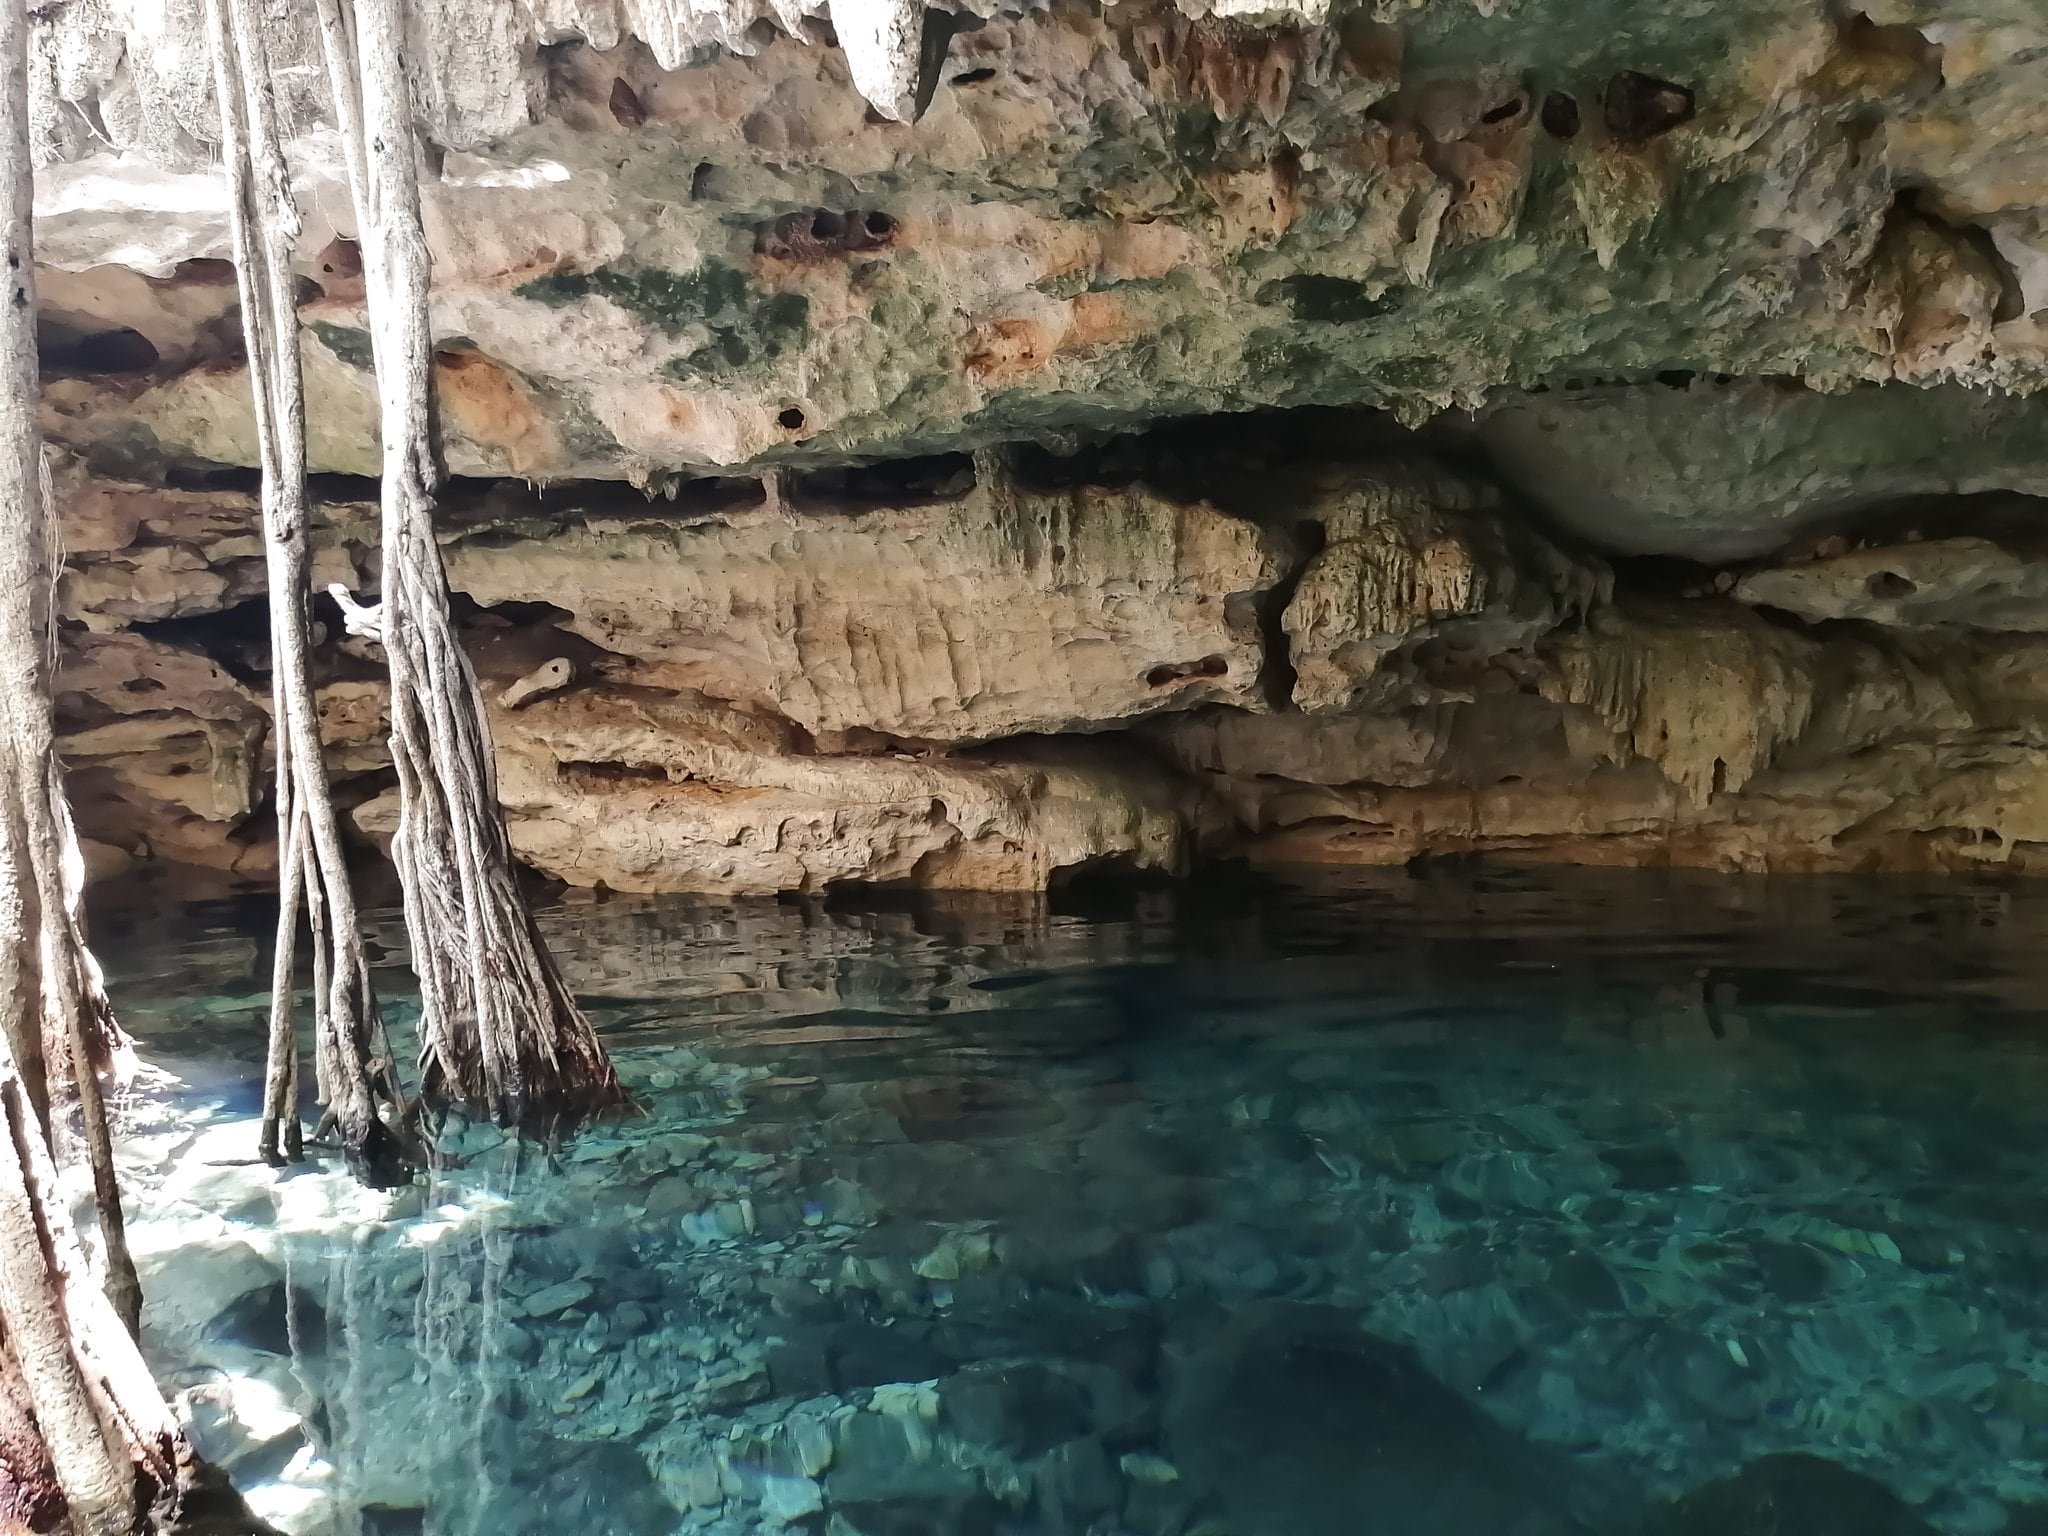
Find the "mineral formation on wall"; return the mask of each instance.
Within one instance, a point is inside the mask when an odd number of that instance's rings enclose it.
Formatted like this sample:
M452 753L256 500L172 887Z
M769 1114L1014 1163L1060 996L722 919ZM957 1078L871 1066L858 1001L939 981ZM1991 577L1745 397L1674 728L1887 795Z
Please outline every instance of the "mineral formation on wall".
M535 867L578 884L764 893L854 881L1030 888L1098 863L1171 871L1227 856L1388 861L1447 851L1740 868L2037 867L2048 839L2044 342L2048 300L2048 18L2008 4L1751 0L1623 12L1574 0L1329 7L1310 0L996 4L455 0L412 7L425 161L448 564L492 705L514 842ZM192 7L62 0L36 11L45 415L67 519L62 726L98 866L152 858L254 873L268 864L266 655L252 427L208 85ZM316 582L374 591L376 422L359 257L306 9L275 8L302 211L301 320L320 501ZM322 702L340 790L367 840L389 831L380 659L320 597Z

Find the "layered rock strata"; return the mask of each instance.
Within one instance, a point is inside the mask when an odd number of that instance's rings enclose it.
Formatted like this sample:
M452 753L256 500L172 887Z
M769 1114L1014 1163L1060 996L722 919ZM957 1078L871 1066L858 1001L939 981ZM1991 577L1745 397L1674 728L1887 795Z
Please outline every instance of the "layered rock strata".
M2039 868L2048 835L2048 640L2035 600L2048 576L2024 533L2026 501L1918 503L1919 522L1967 527L1937 538L1884 517L1764 560L1719 569L1611 560L1555 529L1441 443L1316 462L1258 450L1278 429L1265 422L1120 444L1066 461L1020 452L800 479L775 498L727 482L675 500L478 485L450 505L443 542L493 716L514 845L533 866L568 883L632 890L813 891L844 882L1032 890L1094 865L1173 873L1218 858L1385 863L1465 850L1594 863L1670 863L1728 869ZM261 594L246 491L153 491L74 473L61 480L72 550L61 705L82 820L104 861L151 857L255 873L269 861ZM321 647L331 760L364 833L386 836L395 810L381 758L379 657L336 625ZM318 543L323 570L347 587L375 578L368 505L330 500Z

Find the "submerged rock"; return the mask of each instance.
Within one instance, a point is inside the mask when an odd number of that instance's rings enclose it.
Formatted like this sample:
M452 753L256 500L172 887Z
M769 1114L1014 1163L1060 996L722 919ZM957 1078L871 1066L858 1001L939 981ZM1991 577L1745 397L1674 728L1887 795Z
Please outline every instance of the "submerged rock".
M315 1354L326 1349L328 1329L326 1313L320 1304L302 1289L279 1280L245 1293L221 1312L209 1327L214 1337L280 1355Z
M629 1446L615 1443L579 1445L508 1425L503 1434L509 1454L495 1466L508 1480L472 1491L480 1527L514 1536L556 1536L567 1530L622 1536L673 1529L679 1515L676 1506L665 1497L642 1456Z
M1835 1536L1936 1536L1936 1530L1880 1482L1825 1458L1808 1454L1781 1454L1759 1458L1728 1477L1691 1493L1651 1522L1651 1536Z
M1181 1363L1167 1410L1167 1432L1174 1459L1191 1491L1204 1497L1231 1529L1253 1536L1356 1536L1368 1510L1375 1536L1440 1536L1446 1532L1487 1532L1505 1536L1581 1536L1621 1529L1606 1491L1586 1484L1562 1459L1523 1441L1430 1375L1413 1350L1362 1332L1354 1315L1334 1309L1282 1303L1254 1308Z

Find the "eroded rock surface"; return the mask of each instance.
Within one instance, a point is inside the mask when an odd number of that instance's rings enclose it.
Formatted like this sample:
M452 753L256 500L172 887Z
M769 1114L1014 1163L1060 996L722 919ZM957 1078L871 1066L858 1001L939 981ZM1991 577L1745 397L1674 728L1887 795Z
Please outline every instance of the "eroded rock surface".
M728 488L718 504L608 499L594 508L498 486L452 507L444 540L492 717L514 846L535 867L578 886L764 893L854 882L1031 891L1088 866L1174 872L1216 858L1388 863L1440 852L1738 869L2039 868L2048 833L2048 642L2029 597L2048 582L2001 502L1979 536L1790 548L1782 561L1690 577L1607 560L1538 521L1479 472L1409 448L1313 464L1139 439L1066 465L1067 484L987 458L966 489L956 473L810 480L776 506ZM150 856L253 872L268 866L266 662L250 497L235 491L154 492L73 477L65 501L80 524L60 706L83 822L105 864ZM372 837L391 830L378 655L319 608L322 713L344 803ZM336 500L324 512L320 558L346 583L374 570L362 504ZM1982 502L1922 506L1928 524L1983 522ZM162 579L125 593L118 573L147 569Z
M484 605L542 601L567 610L566 629L631 662L636 680L778 714L816 738L861 733L918 741L970 742L1024 733L1091 730L1166 708L1206 701L1255 706L1262 651L1255 605L1283 571L1279 542L1249 521L1133 488L1032 494L979 486L955 499L898 507L829 506L783 514L764 508L669 518L658 503L624 515L572 513L548 525L495 521L446 542L451 581Z
M653 481L718 465L915 452L1194 411L1312 403L1393 407L1410 420L1514 386L1726 376L1835 391L1860 381L2037 389L2048 281L2041 72L2048 20L2006 6L1891 3L1857 12L1778 0L1617 13L1562 0L1499 6L1449 0L1354 15L1318 3L941 7L931 32L902 0L707 5L464 0L413 8L420 119L434 147L426 196L446 452L458 473ZM246 389L227 318L225 193L207 169L216 132L190 14L67 1L38 11L39 235L71 375L53 382L47 428L112 470L254 460ZM370 473L375 436L359 266L309 18L295 10L274 17L306 222L300 254L315 467Z
M514 840L534 865L579 885L757 891L875 882L1030 889L1092 864L1168 870L1225 857L1384 862L1449 851L1745 868L2038 867L2045 830L2043 329L2048 309L2048 19L1985 0L1845 9L1763 0L1629 14L1558 0L1343 11L1309 3L960 5L463 0L411 7L428 227L446 556L493 708ZM67 517L63 728L97 868L155 857L253 873L268 861L266 665L251 421L208 82L191 13L64 0L35 16L44 415ZM380 462L360 255L308 16L273 17L304 230L296 253L312 464L328 477L375 475ZM316 597L322 706L343 803L373 835L390 824L380 658ZM329 477L314 545L317 586L375 592L373 485Z

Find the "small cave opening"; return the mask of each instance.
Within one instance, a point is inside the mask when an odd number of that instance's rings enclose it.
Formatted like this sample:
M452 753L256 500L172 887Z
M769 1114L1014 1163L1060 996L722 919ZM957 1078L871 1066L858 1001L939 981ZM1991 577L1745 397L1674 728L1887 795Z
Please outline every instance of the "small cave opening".
M962 499L976 490L977 478L973 458L963 452L879 461L867 464L821 468L791 475L790 493L793 503L810 510L862 510L873 507L930 505Z
M1048 884L1047 905L1049 913L1061 917L1113 922L1156 914L1157 905L1171 901L1174 882L1169 872L1145 866L1134 854L1120 853L1088 858L1052 871Z
M1581 127L1581 114L1577 99L1569 93L1553 90L1545 96L1540 109L1540 122L1546 132L1556 139L1568 141L1576 137Z
M75 377L97 375L143 375L157 368L161 359L158 347L139 331L129 327L90 331L46 315L37 318L37 353L44 377Z
M271 674L270 611L267 596L258 596L216 612L140 622L132 628L149 639L206 656L241 684L256 689L268 689Z
M1696 114L1696 99L1691 87L1632 70L1621 70L1610 77L1602 96L1603 119L1611 136L1623 146L1638 147L1690 121Z
M634 129L644 126L647 120L647 111L639 95L625 78L619 77L614 80L608 97L608 109L615 122L623 128Z

